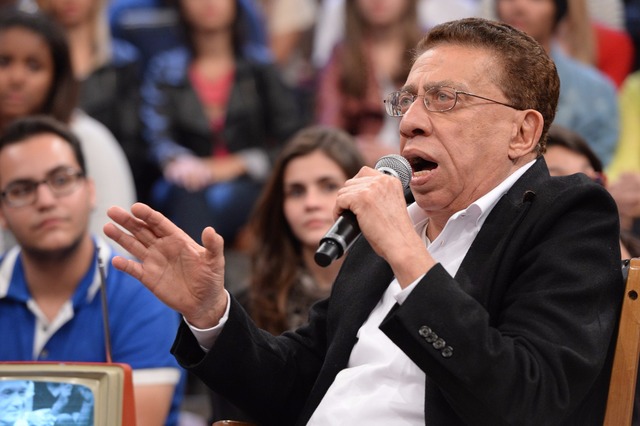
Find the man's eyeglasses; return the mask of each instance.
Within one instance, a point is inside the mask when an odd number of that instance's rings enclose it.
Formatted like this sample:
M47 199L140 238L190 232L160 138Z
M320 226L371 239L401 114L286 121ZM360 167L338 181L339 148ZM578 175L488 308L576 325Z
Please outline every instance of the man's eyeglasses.
M79 184L85 177L84 172L71 168L62 168L51 171L42 181L28 180L19 180L9 183L1 193L2 199L11 207L21 207L31 205L37 201L37 190L40 185L46 183L54 196L58 198L68 195L78 188Z
M427 110L434 112L445 112L451 110L456 106L458 99L458 95L461 94L474 97L505 106L518 110L521 109L515 106L478 95L444 86L440 86L430 88L422 95L413 94L405 91L398 91L390 93L384 101L388 115L398 117L403 116L418 97L423 97L424 104Z

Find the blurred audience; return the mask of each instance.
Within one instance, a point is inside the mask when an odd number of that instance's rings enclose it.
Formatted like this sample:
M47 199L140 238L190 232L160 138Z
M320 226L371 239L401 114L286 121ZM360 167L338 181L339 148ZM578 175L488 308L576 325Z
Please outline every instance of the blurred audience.
M77 108L78 87L73 73L68 46L64 32L49 18L39 13L28 13L7 8L0 14L0 110L0 136L13 120L33 114L45 114L67 123L80 139L87 158L88 175L95 181L99 194L90 222L90 230L97 235L103 235L102 227L109 220L105 211L112 205L127 207L137 200L132 174L123 150L106 127ZM10 246L12 242L5 233L5 245Z
M561 82L559 103L554 123L575 131L585 139L606 167L611 162L619 136L619 117L616 88L610 80L593 67L581 63L567 55L556 43L556 32L558 25L567 12L568 4L566 0L497 0L496 8L499 19L524 31L538 41L550 54L556 65Z
M640 70L627 77L619 93L620 123L620 136L616 152L613 160L607 171L610 178L613 182L617 181L624 172L640 173Z
M621 0L562 0L566 5L567 12L558 24L554 37L556 43L570 56L578 61L592 66L608 77L619 87L624 79L633 70L634 52L633 40L625 28L624 21L624 6ZM493 18L497 18L496 7L496 0L482 0L482 16Z
M597 43L597 53L595 66L615 83L618 88L621 86L627 76L632 72L635 55L635 49L632 38L625 30L617 30L597 23L593 23L593 27L595 31Z
M355 137L368 166L373 166L378 158L386 154L399 152L398 119L386 115L382 101L387 93L398 90L405 82L412 63L412 50L421 36L421 30L417 18L417 0L355 0L346 3L346 36L335 48L326 67L319 72L316 107L317 123L342 128Z
M640 236L640 70L627 77L621 90L619 98L621 115L621 131L619 145L613 162L608 172L612 182L609 188L618 205L622 229L631 231L636 235Z
M138 200L148 202L148 194L153 178L159 176L159 172L149 160L146 147L141 138L139 114L140 58L137 49L126 41L111 37L106 14L106 0L37 0L40 9L61 25L68 37L74 74L80 84L79 105L82 110L106 126L121 145L129 162L134 178Z
M312 55L313 63L316 68L321 68L325 66L335 46L345 38L346 4L355 0L321 0L314 36L314 43ZM479 11L479 0L418 0L417 18L422 30L427 30L436 25L448 21L477 15Z
M109 23L114 36L130 41L141 53L143 69L145 69L150 59L160 53L180 46L183 41L178 15L173 4L177 0L110 0L108 9ZM272 58L268 45L264 19L254 0L238 0L244 10L247 23L247 36L243 48L245 54L259 62L271 62Z
M547 149L544 155L551 176L563 176L582 172L594 181L606 186L607 182L604 173L602 163L583 138L577 133L552 123L549 131L547 143ZM621 258L626 259L640 255L640 240L627 229L622 229L620 238Z
M632 39L635 49L635 59L633 67L634 71L640 70L640 0L625 0L625 27Z
M163 177L153 186L152 203L193 238L199 241L202 230L207 226L213 226L224 238L227 245L233 245L271 169L271 159L275 157L282 143L302 125L292 92L283 82L275 65L255 62L245 53L243 41L247 36L244 2L240 0L179 0L177 5L186 39L186 45L157 55L149 65L142 88L142 117L144 134L154 160L162 170Z
M310 123L313 119L313 106L315 70L311 62L311 53L313 38L313 34L318 6L317 0L257 0L264 14L269 44L274 60L280 71L286 84L294 90L303 115L304 123Z
M610 2L596 2L584 0L568 0L568 13L559 26L558 39L567 53L572 57L586 64L592 65L608 77L619 87L632 69L634 57L634 48L632 40L624 28L623 15L624 17L622 1ZM603 5L608 6L609 15L605 13ZM614 3L609 6L604 3Z

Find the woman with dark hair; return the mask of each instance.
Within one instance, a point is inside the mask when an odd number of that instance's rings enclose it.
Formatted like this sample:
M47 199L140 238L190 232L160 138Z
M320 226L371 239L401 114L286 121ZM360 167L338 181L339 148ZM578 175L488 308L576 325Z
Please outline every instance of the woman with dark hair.
M254 242L251 251L251 269L248 288L239 292L238 297L250 313L257 325L273 334L279 334L287 330L294 329L307 322L308 312L313 303L329 296L332 284L345 257L339 259L326 268L318 266L313 259L320 240L334 223L333 210L338 191L346 180L354 176L364 164L363 160L353 138L343 130L322 126L311 126L297 132L282 150L265 185L249 223L249 230ZM250 420L246 415L213 392L212 401L214 417L212 421L232 418Z
M14 119L36 114L49 115L68 125L81 141L86 156L88 174L95 181L99 196L96 207L91 218L90 231L96 235L103 235L102 226L109 221L105 211L112 205L127 207L137 200L131 171L121 147L107 128L77 108L78 90L71 63L69 49L64 33L51 19L39 13L29 13L5 8L0 15L0 135Z
M211 224L224 238L227 244L232 245L244 225L271 167L271 161L281 146L301 125L293 94L283 83L274 65L258 61L247 51L245 41L249 34L245 21L247 2L242 0L178 0L177 6L186 41L185 45L160 54L150 62L144 81L142 115L144 136L150 147L150 153L162 171L162 176L152 190L152 202L159 209L193 238L199 241L202 230Z
M36 113L50 115L63 122L69 123L78 99L78 86L71 67L70 54L65 34L44 15L27 13L5 8L0 15L0 27L2 62L0 62L0 88L2 95L2 102L0 110L0 132L16 118ZM24 65L30 66L18 70L17 74L9 73L12 62L20 61L21 55L25 60ZM18 96L22 87L24 87L25 101L10 102L11 96ZM43 45L46 50L37 48ZM23 46L17 42L29 44ZM34 49L27 51L26 47Z
M338 190L348 178L353 177L364 164L352 137L342 130L320 126L313 126L302 130L295 135L283 150L266 185L250 222L255 244L252 251L252 269L249 291L249 307L255 321L262 328L275 334L279 334L288 329L293 329L306 322L308 310L312 303L327 296L341 264L341 259L325 268L318 266L313 259L320 240L334 223L333 210Z

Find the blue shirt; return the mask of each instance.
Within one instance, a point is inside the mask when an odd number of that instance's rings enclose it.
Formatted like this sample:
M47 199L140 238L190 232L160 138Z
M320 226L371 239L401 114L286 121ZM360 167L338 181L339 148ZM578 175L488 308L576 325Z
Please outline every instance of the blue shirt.
M14 247L0 261L0 351L0 361L51 361L106 362L106 350L100 290L100 275L97 266L97 254L76 289L71 299L64 304L54 321L48 321L32 298L26 281L19 247ZM169 351L179 323L179 316L161 302L136 279L112 267L111 262L111 248L97 239L97 248L105 268L109 321L113 362L130 364L134 372L134 385L137 377L144 379L152 378L160 382L177 384L167 425L177 425L185 375Z
M556 65L560 81L560 95L554 123L574 131L584 138L588 144L605 166L609 164L615 151L619 135L619 116L617 94L615 86L609 79L594 68L576 61L565 54L555 46L550 53Z

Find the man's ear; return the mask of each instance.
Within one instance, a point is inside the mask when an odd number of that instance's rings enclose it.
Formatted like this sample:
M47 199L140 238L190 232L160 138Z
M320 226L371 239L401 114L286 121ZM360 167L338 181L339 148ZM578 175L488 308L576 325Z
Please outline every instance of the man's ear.
M535 110L530 109L521 111L514 123L514 130L509 148L509 159L515 160L535 151L537 145L541 136L544 124L544 119L541 113Z

